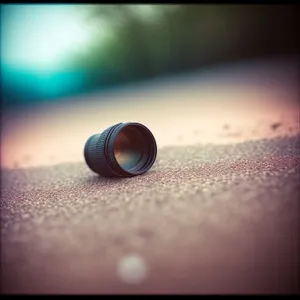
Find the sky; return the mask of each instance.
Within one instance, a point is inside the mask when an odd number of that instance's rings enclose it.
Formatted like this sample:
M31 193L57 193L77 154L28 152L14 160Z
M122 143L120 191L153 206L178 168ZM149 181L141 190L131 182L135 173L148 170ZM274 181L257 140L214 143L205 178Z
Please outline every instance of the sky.
M60 66L65 57L74 51L77 51L84 48L92 37L92 30L85 21L78 6L72 5L30 5L1 5L2 10L1 43L1 53L2 63L13 66L25 68L47 69L56 68Z
M62 67L65 58L75 52L85 51L89 46L89 42L91 42L95 33L101 38L104 40L106 36L110 34L109 29L103 21L96 26L86 20L84 9L88 8L92 11L92 5L44 4L8 5L1 5L2 16L1 17L1 55L2 63L15 67L22 68L38 69L40 70L45 69L50 70ZM132 7L145 19L149 18L151 19L156 15L158 11L157 7L150 5L136 5Z

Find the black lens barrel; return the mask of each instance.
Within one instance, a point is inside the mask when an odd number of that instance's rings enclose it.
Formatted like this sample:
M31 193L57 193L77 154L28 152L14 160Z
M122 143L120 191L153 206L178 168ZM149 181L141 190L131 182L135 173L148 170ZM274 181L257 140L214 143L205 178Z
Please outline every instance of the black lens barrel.
M84 148L84 155L86 163L93 172L105 177L130 177L143 174L149 170L155 162L157 151L157 147L155 139L150 130L145 126L139 123L133 122L128 122L126 123L119 123L112 126L103 131L101 134L92 135L87 141ZM126 162L128 163L121 163L122 160Z

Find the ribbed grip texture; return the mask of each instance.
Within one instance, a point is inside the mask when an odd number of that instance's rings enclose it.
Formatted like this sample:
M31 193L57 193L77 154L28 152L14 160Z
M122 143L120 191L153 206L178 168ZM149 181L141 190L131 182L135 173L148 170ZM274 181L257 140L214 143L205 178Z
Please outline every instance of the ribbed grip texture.
M85 159L88 165L94 172L106 177L118 176L110 167L106 158L105 148L106 138L111 132L118 124L115 125L108 128L100 134L96 134L90 137L86 143L84 153Z

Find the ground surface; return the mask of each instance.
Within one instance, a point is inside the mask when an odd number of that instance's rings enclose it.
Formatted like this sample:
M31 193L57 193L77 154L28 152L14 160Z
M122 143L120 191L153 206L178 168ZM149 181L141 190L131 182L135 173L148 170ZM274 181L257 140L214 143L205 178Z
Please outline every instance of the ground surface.
M295 292L298 284L299 253L299 226L300 162L298 138L279 138L230 146L215 146L161 149L156 166L144 176L120 180L108 180L99 178L91 173L83 163L66 164L29 170L7 171L2 174L4 180L2 218L3 287L6 292L212 292ZM135 285L128 284L117 275L118 261L130 253L140 256L146 265L146 277Z
M106 104L92 99L88 102L38 110L5 115L3 129L1 187L1 235L2 291L6 293L273 293L299 292L299 217L300 175L299 105L297 101L296 71L292 62L249 66L203 76L181 85L181 91L157 92L140 90L136 93L128 92L110 95L111 99L124 96L131 105L115 100ZM158 141L158 158L152 169L144 175L128 179L103 179L92 173L84 163L82 153L86 138L95 132L96 125L102 130L115 123L128 120L139 121L150 127ZM142 98L149 101L138 102Z

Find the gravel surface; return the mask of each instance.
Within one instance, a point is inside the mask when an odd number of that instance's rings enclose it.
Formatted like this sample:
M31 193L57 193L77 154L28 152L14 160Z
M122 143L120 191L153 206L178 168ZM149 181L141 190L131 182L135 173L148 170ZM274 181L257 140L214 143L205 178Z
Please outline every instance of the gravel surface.
M299 217L300 169L299 134L298 136L259 140L229 145L198 145L182 147L164 147L159 151L156 163L150 171L142 176L126 179L103 179L92 173L83 162L61 164L53 166L9 170L2 169L1 229L2 239L2 292L7 293L286 293L299 292Z

